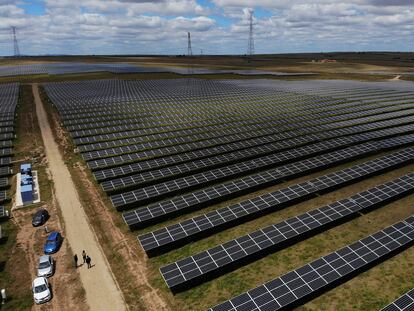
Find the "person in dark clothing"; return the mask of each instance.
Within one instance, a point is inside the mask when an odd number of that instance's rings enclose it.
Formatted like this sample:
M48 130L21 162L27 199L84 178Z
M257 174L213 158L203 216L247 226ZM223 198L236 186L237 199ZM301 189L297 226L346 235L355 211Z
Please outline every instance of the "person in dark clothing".
M74 256L74 265L76 269L78 266L78 257L76 253Z
M83 250L82 253L83 260L83 264L87 263L86 262L86 258L87 256L85 250Z
M88 256L86 256L86 261L88 269L91 268L91 258Z

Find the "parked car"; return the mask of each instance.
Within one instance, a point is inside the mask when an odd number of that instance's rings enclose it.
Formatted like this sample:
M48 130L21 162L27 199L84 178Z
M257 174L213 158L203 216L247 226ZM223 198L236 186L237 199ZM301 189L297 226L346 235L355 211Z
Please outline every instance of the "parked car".
M49 216L49 214L47 210L45 209L40 209L35 213L33 217L32 222L33 227L41 226L42 225L48 220Z
M54 272L54 263L52 257L49 255L42 255L39 259L39 263L37 271L37 276L40 277L47 277L45 278L52 276Z
M50 233L44 246L44 253L46 254L50 254L54 253L58 251L62 243L63 239L60 233L56 231L54 231Z
M38 277L33 280L32 287L34 301L37 305L38 304L44 303L52 299L52 293L51 293L49 284L46 278L44 277Z

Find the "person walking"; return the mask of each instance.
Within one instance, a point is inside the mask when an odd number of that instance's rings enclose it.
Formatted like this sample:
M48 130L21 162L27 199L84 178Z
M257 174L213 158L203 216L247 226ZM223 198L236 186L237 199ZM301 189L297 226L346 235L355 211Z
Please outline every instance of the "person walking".
M83 264L87 263L86 262L86 258L87 256L85 250L83 250L82 253L83 260Z
M78 257L76 253L74 256L74 265L76 269L78 266Z
M91 258L88 256L86 256L86 261L88 269L91 268Z

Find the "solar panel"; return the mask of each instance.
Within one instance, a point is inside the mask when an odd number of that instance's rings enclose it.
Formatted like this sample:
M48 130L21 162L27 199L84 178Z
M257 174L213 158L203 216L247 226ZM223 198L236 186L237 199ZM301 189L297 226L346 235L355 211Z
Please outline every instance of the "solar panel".
M8 166L2 166L4 167L0 167L0 177L7 176L11 175L12 171L11 173L11 168Z
M5 188L9 186L8 177L0 177L0 188Z
M1 157L0 160L0 166L8 166L12 164L12 158L8 156L6 157Z
M8 198L7 199L7 194L5 190L0 190L0 202L6 201Z
M242 265L249 260L255 260L261 255L265 255L290 243L295 243L308 236L344 222L352 216L358 216L362 212L385 204L414 192L414 173L412 173L349 197L320 208L315 209L284 221L271 225L194 255L180 260L159 269L168 287L174 290L185 288L206 280L209 275L215 277L224 271L228 272L229 267L233 269Z
M6 218L7 216L7 212L4 206L0 206L0 219L2 218Z
M13 151L12 148L0 148L0 157L3 157L12 155Z
M382 311L410 311L414 310L414 289L413 289L403 295L395 301L381 310Z
M318 193L329 191L331 190L370 176L401 165L413 159L412 155L404 154L394 153L382 157L312 179L308 181L297 184L269 193L229 206L212 211L154 231L139 236L138 238L145 251L150 255L164 252L176 246L198 238L232 225L241 223L249 219L255 218L261 215L281 209L303 200Z
M328 288L346 280L356 274L371 267L389 256L399 252L412 245L414 240L414 217L412 216L404 220L364 238L354 243L329 254L299 268L272 280L247 292L209 309L209 311L272 310L286 309L312 298Z

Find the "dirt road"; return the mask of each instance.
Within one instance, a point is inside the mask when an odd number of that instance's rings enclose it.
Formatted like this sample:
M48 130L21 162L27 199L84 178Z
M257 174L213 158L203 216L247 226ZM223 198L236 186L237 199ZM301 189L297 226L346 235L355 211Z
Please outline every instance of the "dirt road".
M65 227L65 242L69 243L74 253L81 257L82 250L85 250L91 258L93 267L89 270L85 265L79 268L81 280L85 290L87 303L92 311L117 310L126 310L126 306L121 293L112 275L110 268L93 232L87 220L87 217L80 203L78 195L70 174L63 160L53 136L47 116L40 98L37 84L33 84L33 91L37 115L42 136L44 142L46 155L48 159L49 168L53 178L56 190L56 197L62 214Z

